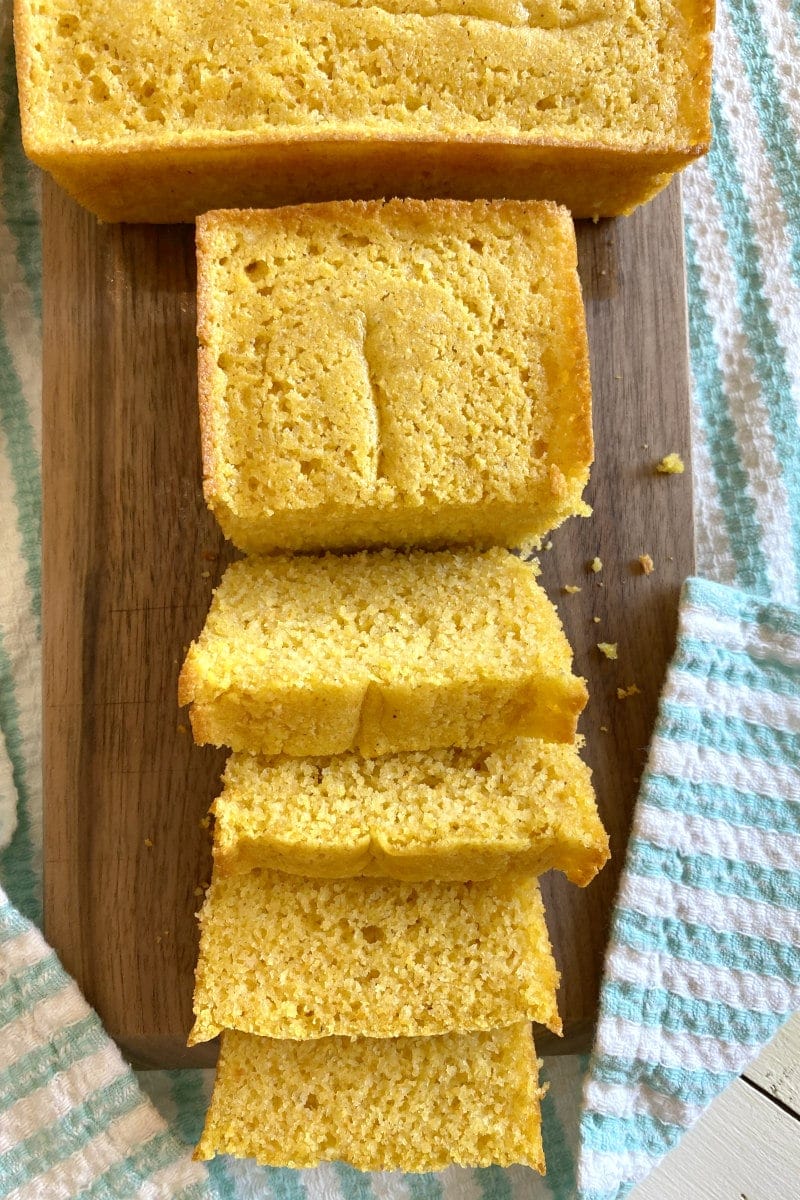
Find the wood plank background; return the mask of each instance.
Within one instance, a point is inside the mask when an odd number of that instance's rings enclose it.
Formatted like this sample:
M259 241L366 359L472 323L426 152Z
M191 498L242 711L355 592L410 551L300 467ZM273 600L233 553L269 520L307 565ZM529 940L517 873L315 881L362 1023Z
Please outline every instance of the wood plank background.
M186 227L100 226L45 178L43 201L44 321L43 397L44 557L45 933L126 1054L142 1066L182 1066L213 1061L214 1046L185 1049L196 946L196 890L209 875L208 833L199 825L217 788L223 753L194 747L176 703L176 680L184 648L201 627L212 590L230 557L201 497L197 422L193 229ZM594 1018L609 914L663 674L673 645L678 588L693 566L688 384L680 191L678 184L625 221L580 224L578 234L592 358L597 456L590 492L594 518L567 523L542 556L544 582L557 602L592 697L581 724L604 818L612 836L613 863L583 892L552 875L544 881L548 918L563 979L560 998L566 1037L538 1041L544 1053L587 1047ZM653 464L670 451L680 451L688 467L684 476L657 476ZM598 641L619 642L619 660L609 663L595 648ZM656 571L645 578L635 560L644 552L653 556ZM641 694L620 702L615 688L633 683ZM596 554L605 565L596 576L586 566ZM570 597L560 590L568 582L583 589Z

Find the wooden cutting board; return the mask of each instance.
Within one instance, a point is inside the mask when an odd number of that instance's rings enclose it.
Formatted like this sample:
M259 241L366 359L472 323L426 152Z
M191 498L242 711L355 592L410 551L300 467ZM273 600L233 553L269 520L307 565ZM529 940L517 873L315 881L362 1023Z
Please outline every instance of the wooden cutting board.
M197 940L194 916L200 886L210 875L208 831L199 824L216 792L224 754L192 745L185 715L176 708L176 681L185 646L198 631L229 554L202 500L196 407L195 266L192 227L100 226L46 179L43 200L44 314L44 866L46 935L126 1053L140 1065L171 1067L212 1062L214 1046L185 1050ZM584 892L552 874L544 880L549 923L562 976L560 999L566 1037L560 1042L544 1034L537 1042L545 1053L589 1046L610 912L662 679L672 650L679 585L693 569L689 405L680 187L675 185L630 219L579 225L578 238L591 346L597 455L589 493L595 517L566 523L542 557L544 583L558 606L592 697L581 724L604 818L612 837L613 862ZM655 462L675 450L688 465L683 476L656 475ZM598 641L618 642L619 661L607 661L595 647ZM636 559L650 553L656 570L645 577ZM615 689L636 683L640 694L619 701ZM599 575L587 569L596 554L604 565ZM575 595L562 593L564 583L582 587Z

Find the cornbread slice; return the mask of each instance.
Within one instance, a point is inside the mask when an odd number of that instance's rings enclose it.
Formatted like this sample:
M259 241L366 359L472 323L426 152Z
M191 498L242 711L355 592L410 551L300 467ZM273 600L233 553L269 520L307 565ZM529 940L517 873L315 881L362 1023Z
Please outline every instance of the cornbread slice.
M485 552L469 550L403 554L391 551L315 558L296 556L244 560L230 565L217 589L203 631L189 650L179 679L179 703L190 705L195 740L263 754L330 755L353 749L366 756L443 746L491 745L522 734L571 742L587 695L584 681L571 674L571 652L555 610L535 581L532 567L497 547Z
M199 915L200 943L194 998L195 1021L189 1044L207 1040L228 1028L270 1037L302 1040L335 1034L384 1038L491 1029L530 1018L561 1032L555 997L558 978L550 946L539 889L534 878L510 876L476 883L419 883L373 879L316 880L257 868L250 873L219 878L215 873Z
M572 514L590 512L581 499L592 457L588 353L573 224L567 211L550 204L513 202L395 201L327 204L268 211L210 213L198 221L199 390L206 499L228 537L249 553L394 545L518 545L544 534Z
M219 1153L254 1158L263 1165L303 1168L338 1159L364 1171L437 1171L453 1163L469 1166L525 1164L543 1173L538 1066L529 1025L520 1023L507 1028L478 1033L381 1040L332 1037L301 1043L276 1040L229 1031L224 1033L212 1099L195 1158L206 1160Z
M608 839L598 814L589 770L573 746L520 738L487 751L446 749L365 759L352 754L323 759L281 757L276 759L233 753L226 766L223 792L215 802L214 861L218 875L243 872L261 866L317 877L380 876L410 880L482 880L512 870L539 874L555 866L581 887L589 883L608 859Z
M675 171L705 151L708 141L713 0L356 0L239 0L234 6L219 0L106 0L16 0L15 30L24 142L29 155L103 220L184 221L210 209L386 195L539 197L559 200L579 216L618 215L653 195Z

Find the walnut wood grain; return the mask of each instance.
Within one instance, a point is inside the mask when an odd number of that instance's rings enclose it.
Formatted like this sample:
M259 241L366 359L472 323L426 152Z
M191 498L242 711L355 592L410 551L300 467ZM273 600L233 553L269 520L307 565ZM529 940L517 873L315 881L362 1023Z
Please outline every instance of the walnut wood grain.
M176 709L176 680L184 648L201 626L213 587L230 556L201 496L197 419L193 229L185 227L100 226L46 179L44 183L44 545L45 933L127 1054L140 1065L168 1067L212 1062L214 1047L185 1048L196 946L195 891L209 874L208 833L199 825L216 790L224 754L192 746L185 717ZM552 875L545 880L548 917L563 978L564 1042L538 1039L545 1052L587 1047L594 1018L608 919L657 697L673 642L679 584L693 567L685 302L679 189L675 186L627 220L580 225L578 233L592 354L597 460L590 489L594 518L567 523L542 557L545 583L556 600L593 696L582 723L603 814L612 836L614 862L583 892ZM654 461L674 449L684 456L688 473L673 477L654 475ZM619 661L606 661L594 647L599 640L619 643ZM634 560L645 551L655 559L654 574L644 577ZM615 689L636 682L641 694L618 702ZM598 576L585 569L596 553L605 565ZM582 587L574 596L560 593L565 582Z

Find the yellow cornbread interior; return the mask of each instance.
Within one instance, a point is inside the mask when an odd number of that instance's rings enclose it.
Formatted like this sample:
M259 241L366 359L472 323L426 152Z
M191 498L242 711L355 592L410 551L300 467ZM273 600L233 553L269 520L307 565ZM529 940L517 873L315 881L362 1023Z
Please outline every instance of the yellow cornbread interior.
M507 1028L478 1033L381 1040L332 1037L302 1043L281 1041L228 1031L223 1033L214 1091L196 1157L204 1160L221 1153L253 1158L261 1164L306 1168L323 1161L342 1161L364 1171L437 1171L453 1163L469 1166L524 1164L543 1173L537 1060L528 1024L517 1024Z
M489 878L509 870L540 873L555 866L580 886L589 883L608 858L608 839L598 815L589 771L575 746L517 739L492 749L444 749L367 759L351 754L329 758L264 758L247 754L232 754L225 769L222 795L215 801L214 862L218 873L244 872L260 865L315 877L382 876L411 880L471 880Z
M395 201L304 206L267 211L211 213L198 223L200 394L206 496L228 537L248 552L379 544L520 543L545 533L568 516L589 511L581 499L592 457L588 354L573 225L567 211L551 204L514 202Z
M571 674L571 652L554 607L535 581L532 566L497 548L483 552L469 550L401 553L385 551L344 556L252 558L230 565L217 589L203 631L190 648L181 673L179 702L192 704L191 719L196 740L265 754L333 754L356 748L364 756L439 746L491 744L524 734L571 742L586 696L585 682Z
M488 1029L530 1019L560 1030L555 994L558 977L552 956L538 886L533 878L508 876L484 882L411 884L402 881L364 879L318 880L258 869L245 874L213 878L200 914L200 947L194 998L195 1023L190 1042L206 1041L225 1028L272 1037L304 1040L333 1034L376 1037L415 1036Z
M367 132L427 135L516 136L618 146L684 145L705 135L704 117L693 95L693 82L708 51L696 32L698 20L706 30L708 5L689 0L387 0L378 3L318 0L237 0L237 4L148 0L126 5L114 0L24 0L26 80L32 92L35 123L29 132L38 147L64 143L75 149L100 145L174 146L244 138L252 134L362 135Z

